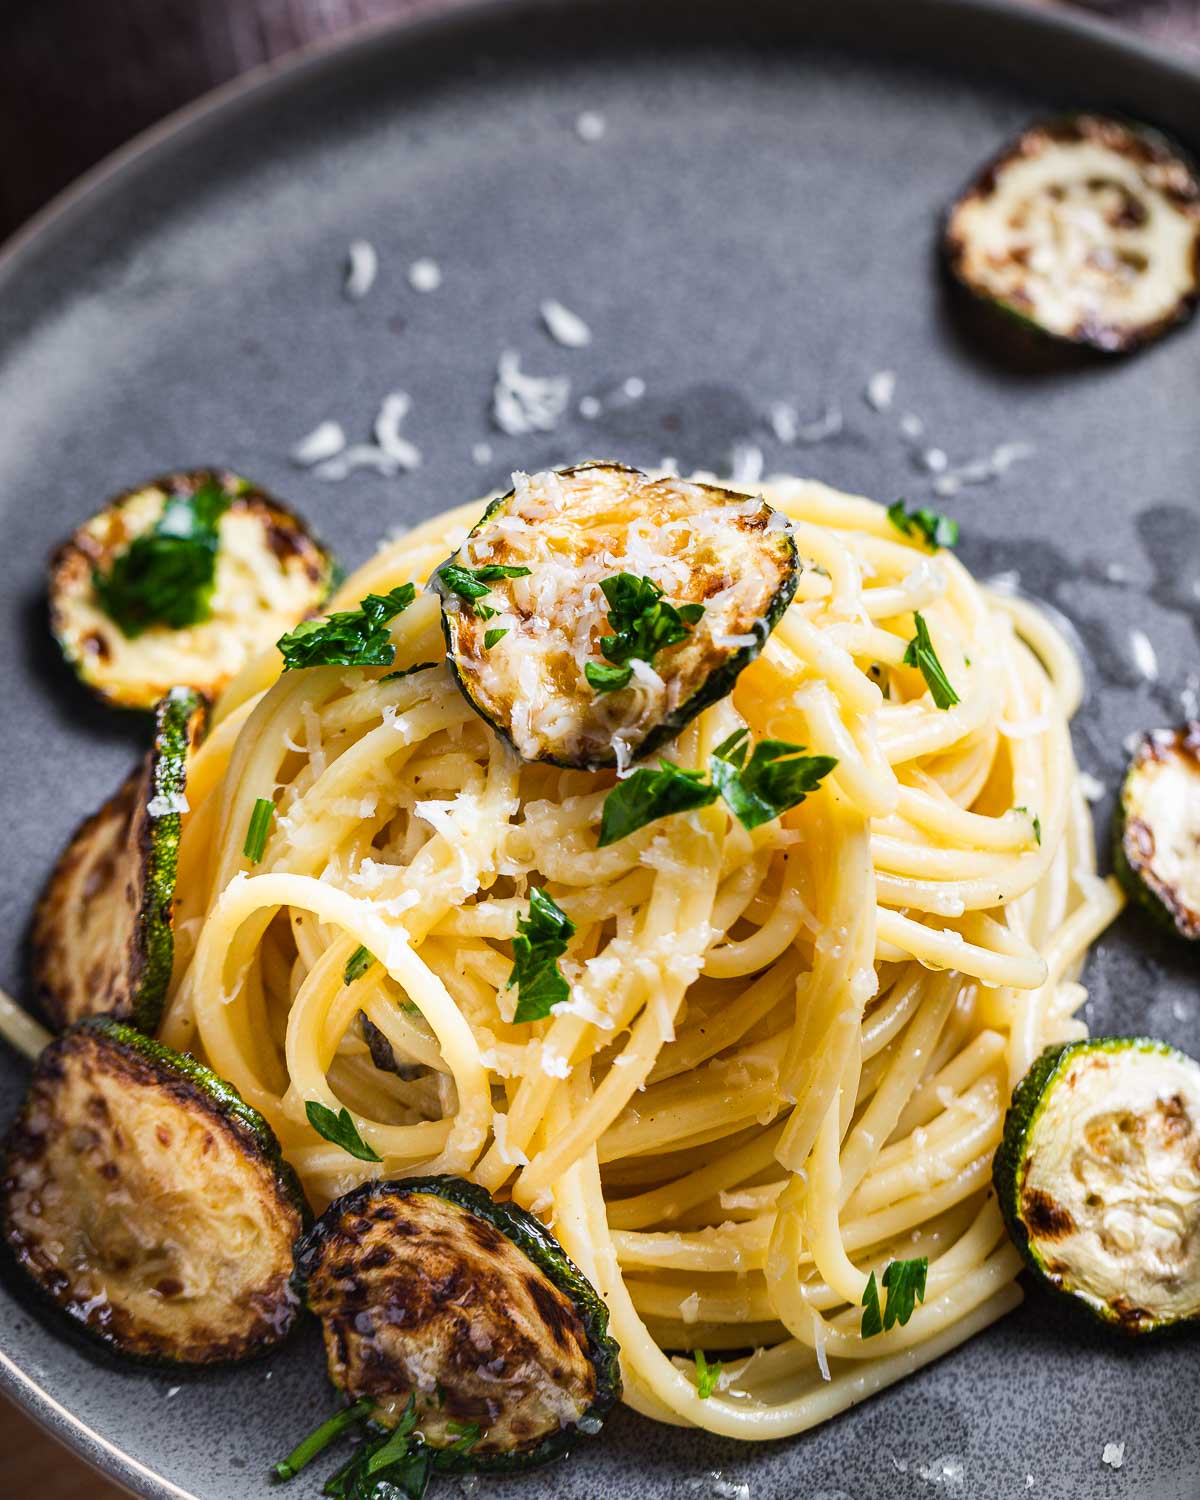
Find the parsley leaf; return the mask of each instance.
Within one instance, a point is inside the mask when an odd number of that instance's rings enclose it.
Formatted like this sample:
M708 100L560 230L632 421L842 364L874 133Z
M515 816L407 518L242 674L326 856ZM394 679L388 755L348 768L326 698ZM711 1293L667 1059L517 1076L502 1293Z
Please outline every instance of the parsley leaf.
M309 1434L283 1459L272 1466L272 1474L277 1481L284 1482L293 1478L346 1430L369 1417L376 1406L372 1397L362 1397L353 1404L340 1410L323 1422Z
M396 1425L379 1446L374 1447L365 1464L365 1476L369 1477L382 1468L407 1456L412 1445L410 1436L418 1420L414 1393L410 1398Z
M628 665L620 666L605 662L587 662L584 669L586 680L598 693L620 690L629 684L632 674L632 667Z
M737 731L715 749L709 763L711 779L734 814L745 828L752 829L772 820L801 803L837 765L836 757L801 754L805 746L771 739L757 742L747 762L748 731L744 728Z
M878 1285L873 1271L870 1276L862 1300L864 1311L861 1326L861 1336L865 1339L892 1328L895 1324L906 1325L911 1318L917 1301L925 1301L928 1260L923 1258L891 1261L884 1269L881 1280L886 1293L886 1302L881 1316Z
M718 788L707 784L701 772L685 770L663 759L658 770L641 768L615 786L608 794L603 804L598 847L604 847L619 841L649 823L665 816L711 805L720 794Z
M276 643L284 658L284 671L326 665L353 666L391 665L395 655L395 648L387 627L389 621L409 607L415 598L415 586L410 583L393 588L387 595L370 594L361 601L357 610L335 612L323 619L303 621Z
M449 1446L451 1451L462 1454L467 1454L476 1446L483 1434L478 1423L463 1423L450 1418L445 1424L446 1432L457 1440Z
M258 798L255 803L248 825L242 854L253 864L258 864L262 859L271 824L275 813L275 805L272 799Z
M1037 845L1040 847L1042 843L1042 828L1039 816L1034 815L1032 819L1032 827ZM1029 811L1026 806L1022 805L1014 808L1016 812L1029 816Z
M379 1162L383 1159L363 1140L347 1109L343 1107L337 1114L319 1101L309 1100L305 1106L306 1116L313 1129L325 1139L338 1146L356 1159L371 1162Z
M686 639L704 612L704 605L690 603L675 607L665 600L663 591L652 579L622 572L602 580L600 587L609 605L607 620L613 634L602 636L599 643L602 654L612 666L606 669L602 663L585 665L585 677L597 692L611 692L627 686L632 673L627 663L635 659L652 662L656 653Z
M155 527L133 539L127 549L115 556L107 575L93 569L92 582L100 606L127 638L134 639L153 624L177 629L200 623L209 617L219 540L218 522L234 498L214 481L207 481L191 494L169 495Z
M707 1361L704 1351L698 1348L693 1351L697 1374L696 1385L699 1399L704 1400L712 1396L717 1389L723 1366L721 1361L717 1360L710 1365Z
M334 1500L421 1500L427 1491L434 1453L413 1430L416 1421L415 1398L410 1396L409 1403L396 1427L390 1432L365 1440L345 1465L327 1481L322 1493Z
M343 974L343 984L347 986L353 983L364 974L376 961L373 954L364 946L360 945L352 954L346 963Z
M509 633L508 628L491 628L486 631L484 637L484 646L485 650L491 650L505 635Z
M436 661L418 663L406 668L391 672L380 677L378 681L382 683L400 679L442 665Z
M933 549L955 546L959 540L960 530L958 521L923 506L911 512L907 511L904 499L899 499L887 508L888 520L903 534L910 536L920 535L926 544Z
M903 659L905 665L918 667L938 708L944 710L959 703L960 699L947 678L934 649L925 620L919 612L914 612L916 633L906 648Z
M553 1006L569 999L569 986L559 970L557 959L566 951L568 940L575 932L575 925L548 895L538 887L531 887L529 914L517 921L518 932L513 941L514 964L505 988L517 987L519 995L513 1022L521 1023L543 1018L549 1015Z
M491 564L475 569L467 568L451 561L437 570L437 576L449 590L461 598L468 610L482 620L493 617L497 612L494 608L478 602L490 593L490 584L501 579L529 576L531 570L526 567Z

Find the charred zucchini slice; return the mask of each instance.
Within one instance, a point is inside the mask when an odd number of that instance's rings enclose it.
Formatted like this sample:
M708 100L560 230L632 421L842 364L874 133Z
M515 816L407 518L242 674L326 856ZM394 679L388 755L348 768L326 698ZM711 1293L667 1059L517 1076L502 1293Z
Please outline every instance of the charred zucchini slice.
M297 1264L308 1306L322 1321L331 1380L351 1399L373 1398L377 1420L394 1423L413 1401L416 1438L434 1450L434 1467L492 1472L515 1471L548 1461L568 1449L581 1434L595 1434L621 1393L617 1348L607 1331L607 1310L598 1295L539 1221L511 1204L496 1203L482 1188L454 1177L431 1177L365 1184L333 1203L297 1249Z
M204 469L165 476L115 498L57 549L49 564L50 627L78 676L103 699L123 707L150 708L174 685L187 684L213 699L250 658L320 605L330 588L334 562L301 520L264 491L229 471Z
M1114 865L1120 880L1134 898L1188 940L1200 940L1200 723L1192 722L1179 729L1158 731L1145 735L1136 750L1124 782L1117 810L1114 841Z
M111 1014L151 1033L157 1025L171 972L173 956L172 910L188 757L202 733L205 715L204 701L189 688L174 689L157 707L155 740L150 751L113 797L79 827L57 862L36 906L31 933L34 994L55 1026L62 1028L90 1015Z
M1144 1037L1087 1040L1046 1049L1016 1089L994 1165L994 1182L1011 1235L1033 1270L1051 1286L1081 1302L1101 1319L1134 1334L1200 1319L1200 1064L1166 1044Z
M7 1139L0 1209L4 1240L23 1272L75 1325L120 1354L191 1364L236 1360L260 1353L279 1342L293 1325L300 1301L293 1287L293 1245L306 1223L303 1193L265 1120L210 1070L110 1018L91 1018L56 1039L39 1058L24 1105Z
M1200 185L1194 167L1170 141L1143 126L1097 115L1081 114L1039 123L1026 131L987 166L954 206L948 216L944 247L951 273L969 292L1054 338L1108 352L1125 352L1156 337L1190 314L1200 293Z
M518 474L514 490L494 501L451 560L435 573L450 664L467 702L526 759L587 768L624 764L671 740L698 712L730 692L739 673L757 655L796 591L797 551L785 518L759 498L673 477L656 479L616 463L594 463L529 476Z

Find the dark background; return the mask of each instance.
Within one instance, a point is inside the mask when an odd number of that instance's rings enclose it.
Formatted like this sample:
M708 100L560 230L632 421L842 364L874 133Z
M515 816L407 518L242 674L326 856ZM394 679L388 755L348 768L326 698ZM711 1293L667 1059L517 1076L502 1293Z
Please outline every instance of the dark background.
M254 68L267 66L302 47L319 45L350 28L450 7L470 0L4 0L0 7L0 241L80 174L135 135L190 101ZM49 1500L118 1500L118 1492L57 1446L16 1411L0 1401L0 1495ZM1090 0L1087 9L1200 60L1200 0ZM1058 0L1022 0L1050 5Z
M217 85L306 45L318 45L350 27L460 4L464 0L6 0L0 8L0 240L75 177L141 130ZM1200 0L1089 0L1086 8L1200 57Z

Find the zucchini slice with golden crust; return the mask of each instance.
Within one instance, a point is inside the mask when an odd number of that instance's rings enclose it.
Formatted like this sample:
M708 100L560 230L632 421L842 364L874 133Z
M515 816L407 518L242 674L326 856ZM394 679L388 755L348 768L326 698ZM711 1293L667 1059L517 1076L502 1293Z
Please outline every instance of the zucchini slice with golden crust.
M22 1271L77 1327L119 1354L195 1365L242 1359L268 1350L289 1333L300 1303L293 1285L293 1247L308 1217L301 1189L266 1121L210 1070L110 1018L91 1018L47 1046L35 1068L26 1101L6 1141L0 1217L5 1242Z
M174 689L157 707L155 740L149 753L112 798L80 826L58 860L35 908L31 934L33 980L37 1000L56 1027L62 1028L90 1015L112 1014L152 1033L157 1025L171 973L174 950L172 912L188 758L202 733L205 717L204 701L189 688Z
M1179 935L1193 941L1200 939L1200 722L1191 722L1176 730L1160 730L1145 735L1136 749L1121 790L1114 827L1114 869L1128 893L1162 923L1171 925Z
M186 684L214 699L250 659L319 606L330 590L334 561L300 518L252 483L226 470L203 469L167 475L112 499L54 552L49 565L50 626L69 664L98 696L116 705L149 709L174 685Z
M1086 113L1048 120L1031 127L989 164L949 211L943 246L951 273L974 296L1052 338L1110 353L1126 352L1154 338L1190 315L1200 294L1200 184L1194 167L1178 147L1156 132L1129 122Z
M1146 1333L1200 1320L1200 1064L1165 1043L1145 1038L1096 1038L1047 1048L1016 1089L993 1167L994 1183L1011 1236L1034 1272L1054 1289L1077 1300L1100 1319L1130 1333Z
M517 475L514 490L492 502L461 547L431 580L442 597L443 625L452 672L471 706L525 758L584 768L626 764L673 739L696 714L731 691L738 675L757 655L794 595L800 565L787 519L760 498L674 477L655 478L618 463L592 463L531 476Z
M297 1265L308 1307L322 1320L330 1378L350 1399L372 1398L377 1422L396 1423L412 1400L416 1414L415 1437L433 1450L435 1468L501 1473L531 1467L563 1454L581 1435L595 1434L620 1395L618 1348L607 1332L607 1311L600 1297L536 1218L511 1204L497 1203L481 1188L456 1177L365 1183L331 1205L297 1249Z

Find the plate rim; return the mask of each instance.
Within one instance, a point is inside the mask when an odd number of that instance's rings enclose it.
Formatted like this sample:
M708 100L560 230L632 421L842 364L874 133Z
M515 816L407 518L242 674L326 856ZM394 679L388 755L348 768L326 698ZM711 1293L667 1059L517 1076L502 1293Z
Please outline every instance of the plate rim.
M243 109L267 105L274 97L349 67L380 42L404 45L493 22L507 12L531 15L570 14L578 0L412 0L402 14L357 23L333 36L318 38L277 59L267 60L206 92L143 129L60 190L0 244L0 290L79 216L96 210L148 161L204 139L207 133L224 128ZM1131 59L1193 88L1200 86L1200 62L1168 51L1166 44L1131 33L1109 21L1077 10L1031 4L1029 0L909 0L911 18L952 15L959 29L991 23L1014 26L1035 35L1074 39ZM108 1480L143 1500L203 1500L99 1433L58 1401L50 1390L0 1348L0 1394L53 1438ZM769 23L772 11L795 14L786 0L761 0L761 11ZM624 0L585 0L593 11ZM869 10L874 0L852 0L860 9ZM0 1294L6 1301L12 1294L5 1285ZM818 18L813 41L820 41ZM820 0L806 0L815 11Z

